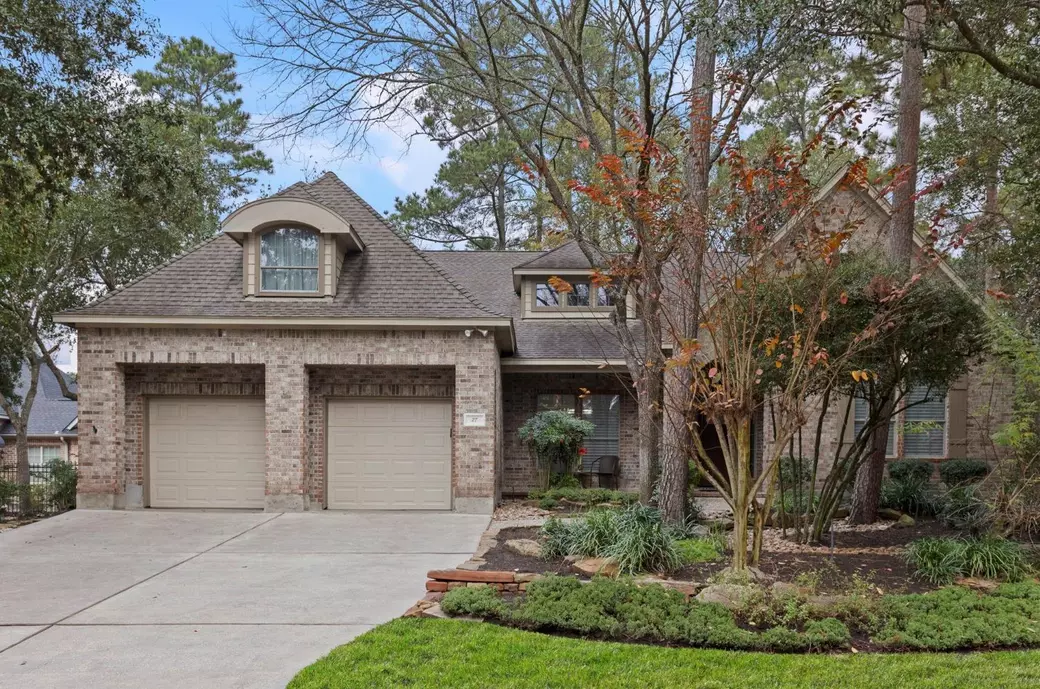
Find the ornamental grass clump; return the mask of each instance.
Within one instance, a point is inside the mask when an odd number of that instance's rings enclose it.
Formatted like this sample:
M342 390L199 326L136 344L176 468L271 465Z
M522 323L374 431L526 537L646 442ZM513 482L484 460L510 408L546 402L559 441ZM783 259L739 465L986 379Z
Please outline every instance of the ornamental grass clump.
M1010 581L1019 581L1031 570L1021 544L992 535L979 538L923 538L908 544L905 556L908 564L916 570L914 574L934 584L949 584L959 577L974 577Z

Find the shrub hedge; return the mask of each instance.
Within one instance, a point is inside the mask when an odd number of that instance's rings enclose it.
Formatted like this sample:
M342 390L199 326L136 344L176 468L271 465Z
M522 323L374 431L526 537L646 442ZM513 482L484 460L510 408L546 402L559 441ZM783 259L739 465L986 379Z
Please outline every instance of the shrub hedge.
M988 463L983 460L975 459L952 459L940 463L938 469L940 478L945 485L951 488L979 481L986 477L990 470Z
M962 587L951 587L923 594L882 596L868 600L854 595L856 605L821 608L806 604L798 615L774 617L751 628L748 609L733 612L717 604L686 601L682 593L656 585L638 586L630 582L597 578L586 584L571 578L550 576L529 584L527 595L507 602L490 587L460 588L447 592L441 606L447 613L477 615L523 629L579 634L598 638L732 649L783 652L827 651L850 647L854 633L865 635L876 645L888 651L917 650L941 651L1002 648L1040 645L1040 586L1035 582L1001 584L992 594L982 594ZM777 607L798 605L796 600L772 600L769 593L761 592L765 605Z
M934 465L931 461L919 459L904 459L892 461L888 463L888 474L893 479L899 481L914 479L925 481L929 480L934 470Z
M557 487L545 490L530 492L528 498L534 500L551 500L555 502L563 500L591 507L608 503L617 503L623 505L633 504L638 501L638 494L602 488Z

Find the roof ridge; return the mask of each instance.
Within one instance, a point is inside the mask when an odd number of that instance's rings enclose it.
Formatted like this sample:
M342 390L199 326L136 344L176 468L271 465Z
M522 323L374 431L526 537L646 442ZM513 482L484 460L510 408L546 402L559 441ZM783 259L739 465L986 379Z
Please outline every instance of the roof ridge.
M336 175L330 171L326 171L319 179L307 186L311 186L323 179L328 179L338 184L381 222L395 237L416 254L421 260L464 297L474 306L481 310L498 317L509 317L508 315L500 313L491 309L480 302L467 290L459 284L444 270L435 264L410 242L400 237L379 213L366 201Z
M189 247L163 262L146 271L136 278L117 288L108 292L95 300L66 311L68 313L73 313L102 304L118 294L135 285L154 274L225 235L221 232L217 232L212 236L204 239Z
M547 257L568 247L573 244L578 245L577 239L570 238L572 239L568 239L558 246L543 252L541 256L535 257L530 260L516 266L515 269L526 267L535 262Z
M481 255L502 253L507 254L522 254L533 253L544 254L548 252L547 250L532 250L486 249L464 250L442 249L422 249L422 253L436 253Z

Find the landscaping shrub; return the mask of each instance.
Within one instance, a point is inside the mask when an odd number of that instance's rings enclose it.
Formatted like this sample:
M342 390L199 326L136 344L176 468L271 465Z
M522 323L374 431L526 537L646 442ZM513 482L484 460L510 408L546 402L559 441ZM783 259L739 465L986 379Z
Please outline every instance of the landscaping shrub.
M578 479L575 475L567 473L553 473L550 477L550 488L577 489L581 487Z
M880 505L885 508L898 510L916 516L923 516L935 514L937 500L930 482L926 479L921 479L914 475L910 475L904 478L895 478L885 479L882 484Z
M970 483L966 483L952 488L943 496L939 502L938 516L944 524L951 528L969 532L976 535L988 530L993 524L993 512L991 507L982 497L977 486Z
M18 495L20 488L16 483L0 479L0 519L6 514L8 502Z
M49 463L50 475L50 481L47 485L47 501L51 502L56 508L63 511L75 509L78 478L76 467L70 462L55 459Z
M934 470L934 464L928 460L916 459L903 459L890 462L887 465L889 477L894 480L900 481L911 479L916 479L922 481L928 481L931 477Z
M621 573L630 574L642 572L667 572L678 568L683 563L675 546L675 537L664 524L657 509L640 505L632 505L621 510L594 510L583 517L569 520L550 519L542 526L543 556L551 560L570 555L585 557L609 557L615 560Z
M951 459L939 464L939 474L942 482L951 488L979 481L986 477L990 470L988 463L983 460L975 459Z
M1009 647L1040 644L1040 587L1033 583L1001 585L993 594L983 595L962 587L950 587L923 594L913 595L886 596L881 600L879 617L883 620L872 637L873 641L886 649L944 651Z
M708 538L690 538L675 541L675 546L683 564L687 564L716 561L722 558L724 553L715 540Z
M925 538L912 542L907 546L906 557L908 564L915 568L916 575L936 584L948 584L958 577L977 577L1015 581L1021 579L1029 569L1023 548L1018 543L1001 538L989 536L980 538L959 539L955 538Z
M444 612L450 615L464 615L482 617L501 617L507 613L507 605L498 592L490 586L482 585L481 586L456 588L447 592L441 601L441 607Z
M518 430L518 436L534 453L537 459L542 486L549 487L550 473L555 465L564 468L565 473L572 473L577 466L580 458L579 450L594 430L594 424L577 418L571 413L555 410L539 412L527 420Z
M589 507L613 503L624 505L633 504L638 501L638 494L601 488L560 487L528 493L530 499L542 501L551 500L558 502L563 500Z

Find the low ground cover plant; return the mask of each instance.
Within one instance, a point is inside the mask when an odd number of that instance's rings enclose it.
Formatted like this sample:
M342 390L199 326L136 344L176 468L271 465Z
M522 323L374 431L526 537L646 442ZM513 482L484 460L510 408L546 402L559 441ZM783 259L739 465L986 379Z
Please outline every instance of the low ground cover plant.
M563 520L551 517L541 528L543 557L552 560L568 556L612 558L623 575L645 572L669 573L688 563L717 560L722 554L724 543L718 536L703 538L694 537L695 525L687 524L676 527L665 526L658 510L642 505L631 505L621 510L596 509L577 519Z
M1024 577L1030 569L1026 553L1021 545L1013 541L993 536L965 538L923 538L908 544L906 552L906 559L909 565L915 569L915 575L937 584L947 584L959 577L978 577L997 580L1016 581Z
M530 583L526 595L508 601L490 587L471 587L448 591L441 606L449 614L475 615L524 629L584 635L596 638L742 650L785 652L827 651L848 648L859 637L882 649L947 651L1040 645L1040 586L1035 582L1006 583L987 595L962 587L950 587L922 594L870 596L854 593L822 606L804 592L781 593L759 588L734 611L717 604L685 599L682 593L657 585L637 585L631 581L596 578L587 583L571 578L552 576Z
M542 509L553 509L562 501L576 504L587 507L611 504L628 505L633 504L638 501L638 494L602 488L585 488L569 486L562 486L531 492L528 497L533 500L538 500Z

